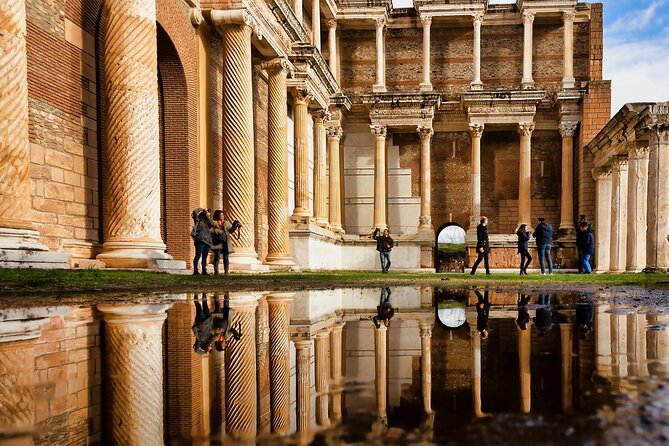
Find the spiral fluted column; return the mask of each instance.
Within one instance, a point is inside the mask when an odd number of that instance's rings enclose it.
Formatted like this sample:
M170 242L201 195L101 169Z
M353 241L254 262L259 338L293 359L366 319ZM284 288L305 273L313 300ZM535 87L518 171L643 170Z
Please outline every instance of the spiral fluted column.
M470 338L472 353L472 391L473 411L474 417L479 418L483 416L482 405L481 382L482 377L481 354L481 344L480 335L477 328L475 319L474 321L469 321L470 333Z
M299 439L307 438L310 434L311 412L311 388L310 371L311 349L312 341L308 339L306 340L295 340L294 343L296 351L296 374L297 416L297 434Z
M292 91L294 99L294 173L295 177L294 181L295 207L291 218L296 221L307 221L311 214L310 209L309 200L308 166L309 160L308 127L309 114L308 113L308 105L311 98L310 92L304 89L296 89Z
M211 431L212 435L219 435L224 433L225 423L225 353L215 351L210 354L214 365L214 373L215 379L213 403L211 421Z
M338 232L342 230L341 217L341 194L340 175L341 171L340 154L340 142L342 135L342 127L338 126L328 126L326 130L327 132L328 157L329 167L329 222L332 230Z
M330 421L328 412L329 400L328 394L329 390L330 373L330 365L328 359L330 339L330 332L320 332L316 335L315 342L315 369L317 398L316 407L316 420L318 425L325 427L330 425Z
M106 170L107 174L105 236L102 255L97 256L109 266L120 267L149 266L151 259L172 259L164 252L166 248L161 238L160 222L161 208L158 84L157 66L156 7L155 0L108 0L102 3L106 17L104 47L105 56L104 65L105 91L107 100L106 119Z
M235 298L231 298L230 305L235 311L231 321L232 326L241 325L242 336L240 340L232 340L227 343L225 364L226 386L226 428L228 435L238 440L249 440L255 438L257 431L257 398L256 335L256 309L258 305L258 296L252 295L245 295Z
M239 240L232 239L236 250L230 257L231 265L255 265L259 263L255 247L255 192L254 185L255 169L254 144L252 68L251 53L251 26L245 23L231 23L221 27L224 45L224 70L226 83L223 93L223 132L224 176L226 183L224 194L224 206L229 220L238 219L242 224Z
M330 119L330 113L322 109L314 115L314 158L313 181L314 188L313 195L314 220L317 225L324 226L328 226L328 214L327 195L328 191L327 176L327 160L326 137L326 131L325 122Z
M335 422L341 421L342 413L342 333L345 322L335 323L332 329L330 336L330 374L331 380L330 384L331 392L331 420Z
M529 229L531 225L531 137L535 126L533 122L528 123L521 123L518 127L518 132L520 136L519 183L518 208L518 227L522 224L526 224Z
M270 340L270 378L271 400L271 424L273 432L282 435L288 434L290 427L290 335L289 331L290 321L290 307L292 300L292 294L273 294L268 296L267 300L269 308Z
M161 340L166 311L172 305L98 305L98 310L104 314L105 326L105 348L107 359L106 367L109 393L108 406L108 423L113 444L163 445L163 348Z
M288 189L288 147L286 122L287 110L287 98L286 81L289 68L288 62L284 59L278 59L263 65L268 73L268 253L265 262L271 266L284 267L294 266L290 251L288 209L289 204Z
M371 125L370 127L375 140L374 163L374 227L378 227L382 230L387 227L386 219L387 215L387 187L386 164L386 145L387 127L382 125Z
M432 383L431 366L431 348L432 326L420 324L421 351L421 384L423 404L425 413L429 415L432 413L431 400Z
M268 302L264 296L259 301L256 313L256 344L258 400L258 435L271 433L271 395L269 338L270 334Z
M377 413L380 419L387 419L387 331L387 327L383 324L379 327L374 329L375 359L375 384L377 408Z

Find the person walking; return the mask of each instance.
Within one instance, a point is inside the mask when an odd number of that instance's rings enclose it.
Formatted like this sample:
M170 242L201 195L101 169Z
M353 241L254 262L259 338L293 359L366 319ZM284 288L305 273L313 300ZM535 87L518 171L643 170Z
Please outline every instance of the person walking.
M518 240L518 252L521 256L520 269L520 275L527 275L527 268L532 260L532 258L529 252L529 242L531 234L527 229L527 224L522 224L517 232Z
M576 243L579 256L579 271L583 274L589 274L592 272L592 268L589 262L591 257L594 253L595 244L594 241L594 235L591 229L586 222L582 222L577 235Z
M545 266L545 262L547 262L548 270L548 274L553 274L553 265L550 252L553 233L553 227L545 221L545 218L541 217L538 220L539 222L532 236L536 239L537 247L541 272L542 275L546 274Z
M221 210L215 210L213 217L215 225L212 236L212 241L213 245L211 248L213 252L214 275L219 275L219 266L221 253L223 257L224 269L224 274L228 276L229 270L229 254L233 253L234 249L230 235L234 233L238 226L234 223L232 224L225 220L225 213Z
M576 231L577 242L578 244L579 235L584 231L583 227L586 227L585 231L591 233L594 241L594 231L591 223L588 219L587 214L580 214L579 217L579 222L577 226ZM585 273L582 263L579 256L579 273ZM591 255L594 254L594 247L593 252Z
M380 230L377 226L373 234L373 238L377 244L376 249L379 253L382 273L388 273L389 268L391 264L390 254L394 245L394 240L390 237L388 228L383 230L382 235L379 235Z
M485 270L487 275L490 275L489 262L489 252L490 248L487 227L488 220L486 216L481 217L479 225L477 227L477 242L476 249L478 257L471 270L471 275L475 275L477 268L482 260L484 261Z
M477 330L479 331L480 335L483 340L487 339L489 334L488 327L489 316L490 306L488 289L485 289L483 295L481 293L477 288L474 291L477 297L476 312L477 310Z
M209 210L201 208L198 208L193 211L192 216L194 223L191 233L195 247L195 256L193 260L193 275L207 275L207 259L210 248L212 244L211 231L216 225L210 217ZM200 273L198 269L198 265L201 258L202 272Z

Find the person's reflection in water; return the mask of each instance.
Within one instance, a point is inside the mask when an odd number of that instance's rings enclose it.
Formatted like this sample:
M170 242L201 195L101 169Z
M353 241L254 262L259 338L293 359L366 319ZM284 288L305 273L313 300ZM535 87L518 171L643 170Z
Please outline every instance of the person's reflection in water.
M391 291L389 287L384 287L381 291L380 302L378 307L377 305L377 315L373 319L374 326L377 328L380 328L380 321L382 321L386 327L389 326L391 320L394 315L394 310L391 303Z
M552 326L552 318L551 297L550 292L546 294L540 294L538 303L543 306L536 310L536 314L534 320L535 325L539 331L539 335L542 336L551 330Z
M517 302L518 306L518 316L516 322L518 326L521 330L526 330L530 322L530 318L529 311L527 307L530 301L531 297L525 294L519 293Z
M592 331L593 330L593 326L595 311L594 303L590 298L589 293L585 292L579 298L576 308L576 324L580 339L585 340Z
M212 349L212 341L217 351L223 351L225 346L225 339L230 333L236 341L242 338L241 325L239 321L234 328L229 323L230 319L234 311L229 308L229 298L225 297L223 308L221 308L220 299L217 293L214 297L214 313L209 310L207 295L203 292L201 302L198 299L198 294L194 294L194 301L196 309L196 315L192 330L195 336L195 342L193 346L194 352L200 355L208 354Z
M473 290L477 296L478 300L476 305L477 317L477 328L480 334L481 339L486 340L489 334L488 329L488 325L490 306L489 298L488 289L485 289L483 296L478 289Z

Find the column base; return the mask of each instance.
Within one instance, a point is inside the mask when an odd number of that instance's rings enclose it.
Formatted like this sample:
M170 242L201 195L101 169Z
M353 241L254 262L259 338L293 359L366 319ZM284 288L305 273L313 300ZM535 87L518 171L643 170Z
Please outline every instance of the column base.
M341 224L337 223L338 224L330 224L328 227L329 230L336 233L341 233L343 234L345 232Z
M319 217L314 219L314 223L319 226L325 228L327 228L329 223L327 219L328 218L323 218Z
M534 89L535 88L535 84L533 80L523 80L521 83L521 88L524 90L530 89Z
M566 239L571 240L575 239L576 231L574 227L565 225L560 225L558 232L558 239Z
M307 213L308 214L297 213L293 213L290 217L289 221L293 223L304 224L309 224L311 220L311 216Z
M643 267L631 266L633 267L627 267L626 270L627 273L638 273L645 272L645 268Z
M265 265L269 267L269 270L274 271L300 271L300 269L293 260L291 256L283 255L270 256L268 255L265 261Z
M658 267L648 266L643 269L644 274L645 273L662 273L669 272L669 268L663 267Z
M575 87L576 82L574 77L564 77L562 81L562 88L566 90L567 89L574 89Z
M230 272L265 272L269 271L269 267L263 264L258 260L256 252L249 252L237 251L229 255L230 265Z
M372 91L375 93L387 92L386 86L382 84L374 84L372 88Z
M174 261L171 255L165 252L166 246L160 241L106 241L103 246L103 252L97 256L97 259L103 261L106 267L113 268L130 268L153 269L186 269L186 263L182 261Z
M480 81L475 81L470 83L470 87L472 91L482 91L484 90L483 83Z
M420 83L419 86L420 91L423 92L429 92L433 91L433 85L430 83Z
M49 252L46 245L39 243L39 233L33 230L25 229L0 228L0 267L7 268L32 268L55 269L64 269L69 268L69 255L62 253L55 253Z

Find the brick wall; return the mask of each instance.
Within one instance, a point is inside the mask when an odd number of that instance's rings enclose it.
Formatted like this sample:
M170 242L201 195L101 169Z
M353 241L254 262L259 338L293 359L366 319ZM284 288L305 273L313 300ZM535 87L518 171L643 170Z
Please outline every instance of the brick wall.
M471 203L471 191L470 156L471 140L468 132L455 132L443 133L434 133L432 141L432 158L431 162L432 184L432 218L435 229L441 227L444 223L454 222L466 229L468 228Z

